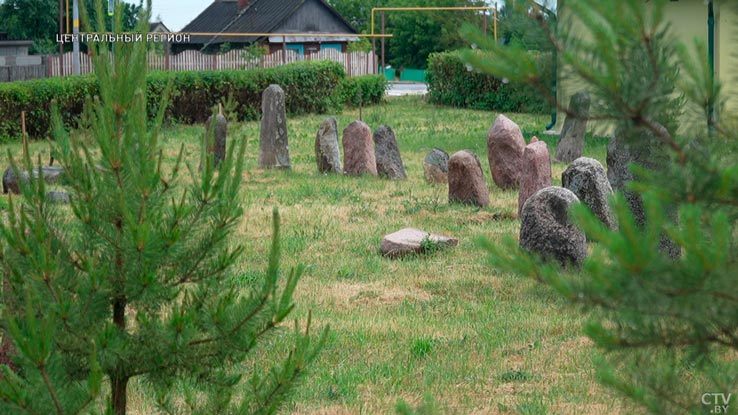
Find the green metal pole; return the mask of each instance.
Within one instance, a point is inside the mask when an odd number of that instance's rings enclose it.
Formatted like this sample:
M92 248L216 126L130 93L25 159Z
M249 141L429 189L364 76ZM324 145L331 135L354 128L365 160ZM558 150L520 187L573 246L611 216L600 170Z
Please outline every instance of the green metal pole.
M709 64L711 80L714 82L715 72L715 24L713 0L709 0L708 7L708 64ZM712 123L715 119L715 110L713 101L710 101L708 109L708 116ZM710 133L712 129L712 125L710 123Z
M557 68L558 64L558 56L556 48L552 48L552 82L551 87L554 99L557 100L557 78L558 72ZM557 107L555 104L551 113L551 120L549 124L545 126L545 130L550 130L555 127L557 120ZM551 11L544 7L542 8L549 16L551 20L550 24L553 25L555 31L557 25L557 15Z

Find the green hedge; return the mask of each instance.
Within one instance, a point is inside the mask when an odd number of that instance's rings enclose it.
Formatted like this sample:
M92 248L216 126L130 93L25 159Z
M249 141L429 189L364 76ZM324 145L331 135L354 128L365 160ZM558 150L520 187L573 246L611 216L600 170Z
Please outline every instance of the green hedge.
M383 99L387 86L387 79L382 75L367 75L359 77L347 78L343 81L338 91L339 100L343 105L358 106L360 103L364 105L378 103Z
M430 102L445 105L503 112L550 113L552 106L537 91L528 85L509 82L469 69L456 52L443 52L430 55L426 77L428 84ZM543 72L552 76L552 67L551 54L539 54L538 59ZM550 78L545 81L548 86L551 82Z
M51 101L56 99L63 121L70 126L81 113L86 96L96 93L98 89L95 78L90 76L58 78L6 83L0 83L0 139L5 141L12 137L16 138L21 136L21 112L26 110L26 124L29 137L41 137L46 136L50 128L51 110Z
M356 84L361 83L364 90L364 103L375 103L380 101L384 92L384 83L380 86L375 77L346 78L342 65L327 61L311 61L291 64L274 68L242 71L152 72L147 75L147 96L150 116L156 114L161 96L171 77L172 87L165 119L186 123L203 122L210 113L210 108L218 102L233 102L239 120L259 119L261 108L261 93L269 84L278 84L284 89L286 96L286 108L289 114L314 113L323 113L336 110L339 106L353 101L350 92ZM29 136L39 138L48 136L50 129L51 101L56 100L66 125L72 128L82 111L85 98L98 92L96 77L89 75L75 77L55 78L0 84L0 140L16 139L21 136L20 117L21 111L26 111L26 123Z

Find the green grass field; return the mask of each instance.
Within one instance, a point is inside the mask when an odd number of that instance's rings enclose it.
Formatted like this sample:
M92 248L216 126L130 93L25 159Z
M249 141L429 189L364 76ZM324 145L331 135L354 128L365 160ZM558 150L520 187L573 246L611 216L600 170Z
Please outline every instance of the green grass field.
M259 123L229 124L229 138L248 136L246 168L243 179L243 206L246 214L235 241L248 247L237 272L245 289L266 270L272 207L277 206L282 216L283 270L301 263L309 267L297 290L295 317L304 322L310 309L315 331L330 324L329 342L282 412L300 414L391 414L400 399L415 407L429 395L443 414L575 414L631 413L632 409L596 382L592 360L598 353L580 330L586 317L578 309L559 299L550 288L530 280L496 271L487 264L485 253L475 242L482 235L497 241L506 236L518 237L517 191L502 191L493 184L486 159L486 134L497 113L434 107L417 98L399 98L363 110L363 119L373 129L384 123L394 128L409 180L397 182L370 177L360 178L318 174L315 163L314 140L319 124L327 115L294 117L288 122L292 171L264 170L257 168ZM427 184L423 178L423 158L434 145L450 153L467 148L479 154L491 194L491 205L483 209L447 203L447 187ZM382 236L408 226L460 238L458 248L400 260L385 259L378 253ZM203 126L173 126L165 130L163 141L172 158L183 141L190 160L197 160ZM256 367L285 354L291 330L287 325L260 347ZM542 130L550 118L520 114L506 114L520 125L527 141ZM589 139L584 155L605 161L605 139ZM131 398L137 414L151 413L151 399L142 392ZM359 115L355 108L336 115L340 131ZM553 164L553 183L558 185L565 165ZM555 138L537 135L548 143L550 152L555 151ZM48 152L42 142L31 146L33 153ZM12 153L19 154L21 146L11 146Z

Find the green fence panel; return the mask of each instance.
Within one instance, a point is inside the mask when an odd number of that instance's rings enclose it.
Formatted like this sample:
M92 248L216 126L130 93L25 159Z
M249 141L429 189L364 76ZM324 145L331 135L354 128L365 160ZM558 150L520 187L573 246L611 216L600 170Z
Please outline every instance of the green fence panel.
M389 81L393 81L395 80L396 72L394 68L388 68L384 70L384 74L387 80Z
M403 81L421 82L425 82L425 70L415 69L403 69L400 76L400 80Z

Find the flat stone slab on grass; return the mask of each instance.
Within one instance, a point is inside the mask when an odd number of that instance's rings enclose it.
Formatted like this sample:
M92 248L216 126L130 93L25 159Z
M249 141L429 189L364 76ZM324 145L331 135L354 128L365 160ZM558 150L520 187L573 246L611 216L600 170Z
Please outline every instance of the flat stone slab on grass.
M406 228L385 236L382 241L381 246L381 251L383 255L392 258L398 258L407 255L421 253L429 247L424 245L424 242L439 248L452 247L458 245L458 239L450 237L434 234L415 228Z
M71 201L69 193L62 191L50 191L46 193L46 198L48 202L52 203L63 204L67 204L71 203Z
M17 178L11 166L4 172L3 179L3 193L7 193L20 194L20 190ZM47 184L55 184L62 175L64 171L62 167L52 166L42 166L42 170L41 173L44 179ZM19 173L23 182L28 183L30 176L27 171L20 170ZM34 166L32 173L34 177L38 177L38 168Z

